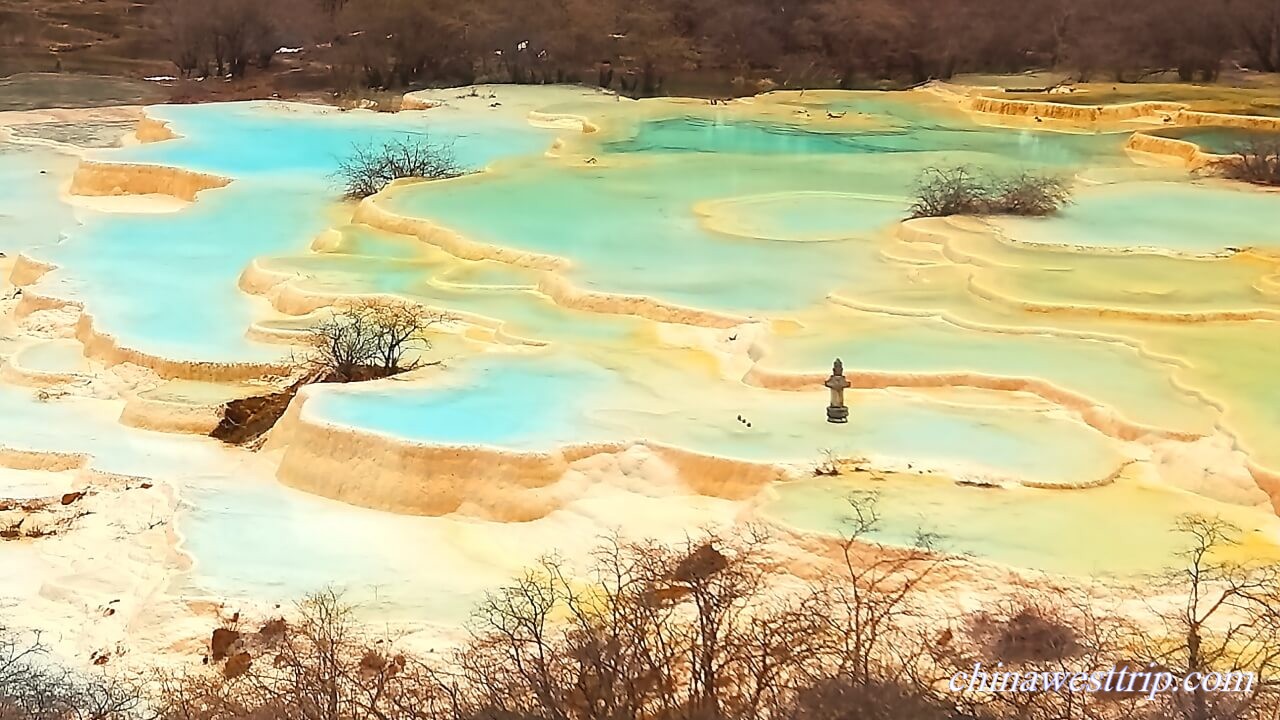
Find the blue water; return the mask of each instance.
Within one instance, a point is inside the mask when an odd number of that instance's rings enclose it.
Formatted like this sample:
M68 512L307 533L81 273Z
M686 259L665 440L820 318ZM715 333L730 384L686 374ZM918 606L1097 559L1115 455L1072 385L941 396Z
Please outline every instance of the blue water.
M26 146L0 141L0 251L10 256L27 249L58 244L63 233L76 224L70 207L58 200L58 187L77 160L46 147Z
M324 387L305 405L307 417L436 445L485 445L514 450L545 451L583 443L651 441L706 454L759 462L814 461L826 447L845 457L872 456L912 461L935 467L957 467L983 475L1061 483L1092 482L1107 476L1120 465L1114 443L1087 426L1062 418L1023 409L938 404L878 394L851 394L849 424L836 426L824 421L825 392L779 392L753 388L671 364L672 357L638 350L629 354L625 373L603 360L591 361L552 354L483 357L449 366L449 386L401 386L393 382L362 388Z
M541 450L563 443L592 441L596 435L584 417L594 398L613 378L598 366L583 361L548 359L522 362L508 358L484 358L454 369L457 385L441 388L397 388L385 384L379 391L336 389L317 394L307 405L306 413L337 423L414 440L443 444L496 446L508 449Z
M124 338L126 346L176 359L219 361L275 359L285 352L282 348L257 346L245 340L244 331L261 311L256 300L241 294L235 282L243 269L255 257L287 252L304 253L314 236L333 224L325 209L341 195L332 175L340 159L354 145L425 133L435 141L451 143L462 166L477 170L500 158L543 152L555 135L509 119L461 120L415 112L395 114L327 111L273 102L151 107L148 113L169 123L180 139L93 153L96 160L170 165L233 177L231 186L202 193L194 206L173 214L127 215L84 212L84 226L70 231L67 242L38 255L61 266L56 278L58 294L86 301L100 330Z
M1280 194L1238 190L1234 188L1176 183L1147 182L1105 187L1079 193L1071 204L1054 217L1046 219L1013 219L1002 221L1014 238L1042 243L1109 248L1153 248L1195 253L1217 252L1229 248L1280 247L1280 223L1260 220L1268 217L1280 222Z
M500 158L543 152L554 137L554 132L535 128L517 119L491 118L478 119L416 112L395 113L347 112L274 102L256 101L207 105L165 106L147 109L152 118L170 122L170 128L183 137L167 142L144 144L95 156L105 160L173 165L195 170L236 177L251 176L264 182L309 183L322 182L333 186L332 175L339 161L356 145L375 145L389 139L405 137L426 138L433 142L450 144L460 165L477 170Z
M684 152L765 155L808 155L937 152L994 154L1008 160L1036 164L1059 165L1080 164L1093 158L1118 152L1127 137L1121 134L1071 134L1029 130L1000 129L981 126L962 116L926 112L911 102L867 99L830 105L831 112L869 114L889 128L836 133L811 131L797 125L761 121L721 120L692 117L665 118L640 123L633 136L605 144L606 151L618 153L661 153ZM815 107L810 111L817 117L826 112L827 107Z

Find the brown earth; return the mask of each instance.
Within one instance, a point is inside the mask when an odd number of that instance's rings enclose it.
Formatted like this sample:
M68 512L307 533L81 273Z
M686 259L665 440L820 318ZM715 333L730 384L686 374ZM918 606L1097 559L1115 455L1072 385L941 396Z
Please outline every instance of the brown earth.
M224 405L223 417L218 426L209 435L228 444L244 444L253 442L273 428L286 411L290 402L304 385L314 383L363 382L385 378L392 374L377 366L359 366L351 378L340 378L335 376L303 378L281 392L233 400Z
M299 53L277 55L265 71L253 67L245 78L232 81L221 78L148 82L143 78L178 75L168 56L165 38L159 27L158 0L0 0L0 111L64 107L80 107L167 102L201 102L274 98L335 103L332 48L309 46ZM721 97L754 93L765 88L754 82L734 84L732 72L703 69L669 78L668 91L679 95ZM366 91L348 101L373 100L379 108L391 109L407 87L393 92Z
M251 99L278 97L316 101L329 99L330 70L321 50L310 48L298 54L277 56L268 70L255 70L245 79L234 81L212 78L202 81L145 82L143 78L178 74L169 60L163 34L157 29L156 0L0 0L0 111L61 107Z

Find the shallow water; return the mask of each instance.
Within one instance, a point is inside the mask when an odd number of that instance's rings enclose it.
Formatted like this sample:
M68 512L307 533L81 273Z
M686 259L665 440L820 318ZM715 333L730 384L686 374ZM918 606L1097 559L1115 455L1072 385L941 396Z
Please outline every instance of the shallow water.
M297 331L315 318L283 315L281 297L250 297L236 283L248 264L290 277L284 289L301 295L394 294L455 314L458 322L427 357L447 362L429 379L321 390L306 406L305 417L416 442L542 452L589 442L644 442L759 463L812 464L824 451L961 478L1067 486L1101 482L1150 450L1120 441L1106 424L1022 390L902 389L914 379L946 375L990 381L1036 380L1072 394L1087 408L1174 436L1226 434L1259 465L1280 469L1276 334L1277 264L1279 197L1164 173L1157 183L1122 152L1126 134L1068 134L983 127L935 99L878 93L774 98L742 111L565 98L557 88L548 99L560 113L589 113L605 130L589 135L542 127L502 112L345 113L271 102L150 108L180 139L91 153L96 160L170 165L228 176L233 183L172 214L74 213L56 198L73 162L50 151L0 144L0 176L20 180L0 194L0 251L25 251L58 265L34 290L85 304L98 326L128 347L171 358L225 362L285 358L292 349L251 340L246 330ZM243 485L198 477L184 529L198 587L283 598L340 571L368 587L386 586L400 603L453 618L480 587L509 574L510 566L465 556L478 533L356 510L267 484ZM923 477L919 486L886 486L887 541L904 542L917 515L939 526L961 552L1052 572L1145 572L1175 551L1163 535L1172 517L1198 507L1199 497L1130 482L1086 491L979 490ZM635 303L575 310L538 291L550 273L493 260L461 259L421 239L353 223L330 177L339 156L353 144L423 132L454 143L461 163L488 172L443 182L399 186L376 198L387 211L429 221L474 242L561 258L559 274L576 288L752 319L752 325L712 328L660 324L636 315ZM929 166L964 163L1003 173L1036 170L1078 178L1075 203L1054 218L957 224L929 239L900 233L918 172ZM441 562L468 582L414 604L421 578L398 577L398 554L363 563L350 549L378 534L392 523L422 547L446 547ZM888 389L849 391L850 423L825 423L826 392L811 383L789 391L752 385L752 368L781 377L825 375L836 356L850 372L888 377ZM845 486L824 481L780 487L767 517L810 530L831 533ZM68 407L0 393L0 403L25 408L21 420L0 420L0 441L42 449L66 446L56 429L77 419ZM149 437L98 430L75 444L121 471L147 472L177 462L175 448L149 456ZM573 525L585 534L627 518L603 501L594 516ZM217 388L172 386L150 396L221 398ZM1224 508L1247 525L1270 522L1260 510ZM654 517L672 507L653 497ZM550 550L554 522L540 542Z
M691 372L676 369L676 357L633 358L624 375L618 366L605 359L606 366L552 355L531 357L499 357L472 361L451 373L447 387L405 387L397 381L369 387L324 388L306 406L307 417L422 442L452 445L482 445L522 451L543 451L598 442L647 441L706 454L758 462L817 462L826 448L842 456L874 456L887 460L905 459L922 467L949 468L973 477L1069 485L1101 481L1114 472L1124 460L1117 446L1098 432L1037 407L935 403L919 397L888 397L875 393L851 393L848 426L826 424L820 410L825 393L787 393L748 388L694 372L699 381L678 400L664 392Z
M780 485L764 513L789 527L832 535L849 533L852 511L847 498L874 498L882 520L870 537L884 543L910 545L921 531L937 535L940 549L1055 574L1130 576L1162 573L1176 566L1177 554L1188 548L1188 539L1176 531L1178 521L1188 514L1217 514L1242 529L1244 542L1235 559L1277 557L1274 544L1280 525L1275 519L1185 493L1176 493L1126 480L1103 488L1067 492L1029 488L1000 489L960 486L930 478L893 477L888 479L856 478L817 478Z
M1239 128L1207 126L1207 127L1172 128L1150 131L1150 134L1179 139L1197 144L1205 152L1216 154L1226 154L1233 153L1255 142L1275 142L1280 139L1280 133L1272 131L1262 131Z
M84 356L84 348L79 342L72 340L42 342L23 349L14 357L14 362L23 368L45 373L79 373L89 370L89 365Z
M1184 183L1134 183L1120 187L1105 187L1084 191L1057 217L1047 220L1022 219L1008 220L1002 223L1015 238L1029 242L1113 249L1154 249L1193 253L1211 253L1233 248L1280 248L1280 224L1259 222L1259 218L1280 217L1280 195L1219 186L1207 186Z
M409 135L435 134L452 142L463 167L480 168L501 157L532 152L547 145L550 133L512 122L427 122L419 112L394 115L358 111L342 112L285 103L251 103L154 107L150 116L168 123L179 139L94 153L95 160L168 165L234 178L230 187L204 193L198 203L180 213L130 215L85 213L83 227L69 231L66 243L36 255L59 266L57 294L91 305L97 330L128 338L129 347L170 358L220 362L279 359L283 349L253 345L244 339L244 329L263 313L259 305L239 291L234 280L253 258L289 251L303 252L315 236L332 225L326 212L340 195L333 174L341 157L354 145Z
M790 155L877 154L907 152L960 152L987 153L1030 164L1069 165L1116 150L1124 139L1119 135L1057 135L1032 131L997 130L968 124L963 121L937 116L909 103L863 98L852 102L836 103L812 111L804 110L794 119L802 123L811 112L869 115L890 128L840 132L815 132L800 125L723 118L681 117L642 122L631 137L606 143L603 148L610 153L703 153L763 155Z
M71 208L58 200L58 186L77 164L74 159L48 148L19 145L0 141L0 187L5 188L0 194L0 252L14 256L20 251L53 245L60 242L63 233L74 224Z

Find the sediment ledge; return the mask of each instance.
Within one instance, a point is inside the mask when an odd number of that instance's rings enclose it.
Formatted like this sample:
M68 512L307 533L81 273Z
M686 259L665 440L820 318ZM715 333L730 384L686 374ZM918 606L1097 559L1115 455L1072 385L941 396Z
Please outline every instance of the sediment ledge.
M973 112L1018 117L1032 117L1081 123L1121 122L1140 118L1174 114L1186 108L1185 104L1161 101L1147 101L1115 105L1081 105L1040 101L1004 99L978 95L967 97L963 104L965 108Z
M169 126L168 122L154 119L148 116L144 115L139 121L134 131L135 138L141 143L161 142L180 138Z
M981 268L1000 264L981 255L962 251L951 241L954 234L988 235L994 240L1009 246L1042 250L1059 253L1116 256L1158 254L1182 259L1208 261L1240 256L1246 253L1259 254L1254 248L1242 251L1227 250L1192 252L1156 247L1116 247L1081 245L1071 245L1022 239L1009 236L991 220L973 216L952 216L946 217L909 219L899 223L894 231L897 239L905 243L928 243L941 246L944 257L955 263ZM963 223L972 223L967 228Z
M46 296L27 289L12 313L16 320L38 311L69 308L81 313L75 329L75 337L83 344L85 356L109 366L126 363L134 364L150 369L162 378L222 382L253 380L287 374L292 370L286 363L225 363L169 359L122 346L112 335L95 330L93 315L85 311L80 302Z
M1215 126L1270 131L1280 131L1280 117L1226 114L1187 110L1182 110L1174 118L1176 124L1184 126Z
M968 283L969 292L980 299L1031 313L1070 315L1104 318L1118 318L1151 322L1182 324L1260 320L1280 320L1280 311L1265 308L1230 310L1188 310L1184 311L1168 310L1149 310L1082 305L1044 303L1005 296L972 279Z
M666 302L645 296L582 290L556 272L570 268L571 262L564 258L470 241L425 219L406 217L392 212L379 205L379 199L376 195L361 201L352 220L387 232L415 237L464 260L490 260L547 272L540 280L537 290L562 307L602 314L631 315L661 322L676 323L718 328L728 328L750 321L750 318ZM241 287L247 291L265 295L267 289L280 284L280 280L271 280L261 277L266 271L258 269L241 276ZM292 314L304 314L319 307L290 303L290 309L277 308Z
M243 381L288 374L292 369L287 363L259 363L247 362L227 363L187 360L175 360L121 346L114 336L95 330L92 315L83 312L76 328L76 337L85 345L85 355L110 365L130 363L150 369L162 378L219 382Z
M751 321L751 318L695 308L656 300L648 296L633 295L588 291L578 288L560 275L548 273L539 283L538 290L563 307L601 314L631 315L659 322L691 325L722 329L727 329Z
M1195 143L1181 139L1164 137L1136 131L1125 144L1126 150L1170 157L1180 160L1190 169L1198 169L1221 161L1230 156L1206 153Z
M598 443L568 446L545 452L521 452L481 446L432 445L334 424L307 416L306 403L322 386L303 387L269 437L266 449L284 448L278 472L279 479L291 487L358 506L397 513L435 516L458 512L504 522L528 521L546 516L580 495L582 479L569 479L575 464L600 455L616 455L638 446L648 450L693 493L737 500L748 498L786 472L780 466L719 458L646 442Z
M1280 515L1280 472L1264 467L1249 459L1246 463L1247 468L1258 486L1270 498L1274 514Z
M9 276L10 283L16 287L23 287L33 284L48 273L56 269L56 265L34 259L24 253L19 253L16 257Z
M58 341L39 341L36 343L22 348L13 353L0 367L0 377L14 384L37 388L46 388L79 381L85 378L89 372L89 367L76 370L54 370L29 366L27 354L40 347L41 344Z
M467 240L460 235L437 225L428 220L399 215L387 210L379 204L379 199L377 195L364 199L358 206L350 222L358 224L365 224L377 229L397 234L415 237L428 244L436 246L457 257L468 260L493 260L536 270L554 270L567 267L569 263L563 258ZM398 181L389 186L390 189L414 183Z
M1140 424L1126 419L1116 411L1100 405L1087 397L1036 378L991 376L967 372L927 373L851 371L845 373L853 389L922 388L944 388L965 387L1004 392L1023 392L1035 395L1046 401L1074 412L1087 424L1107 436L1125 441L1132 441L1151 437L1189 442L1203 437L1195 433L1169 430ZM769 370L756 365L744 376L744 382L767 389L789 391L803 391L822 390L828 375L824 373L798 373Z
M82 453L72 453L52 451L25 450L0 446L0 467L16 470L36 470L50 472L59 472L82 469L86 467L90 461L90 456Z
M329 307L361 299L386 299L401 300L398 296L377 292L349 293L317 291L299 287L295 281L308 277L297 273L274 270L262 266L261 258L255 258L243 270L237 282L239 289L247 294L265 297L273 308L282 314L294 317L303 317ZM499 320L442 306L429 308L445 313L456 320L497 332L504 323ZM291 343L302 338L302 331L283 331L268 333L257 327L250 327L249 336L273 343Z
M194 201L200 192L225 187L232 181L228 178L166 166L92 161L82 161L77 168L71 181L70 192L77 195L102 196L161 194L173 196L186 201Z
M285 447L277 477L288 486L325 497L368 508L405 514L438 516L459 511L466 505L482 516L499 521L522 521L540 518L556 508L544 491L567 471L570 459L561 453L509 453L487 448L435 446L400 441L387 435L359 431L305 418L306 401L318 391L316 386L303 387L269 437L266 448Z
M974 113L1054 120L1085 124L1117 123L1147 118L1158 118L1167 125L1180 126L1213 126L1280 131L1280 117L1224 114L1191 110L1186 103L1167 101L1141 101L1132 103L1087 105L1034 100L1017 100L978 95L971 95L962 100L962 107Z
M590 134L599 132L600 128L586 116L564 113L554 113L539 111L530 111L527 116L531 124L537 127L574 130L583 134Z
M119 418L121 425L160 432L199 435L208 435L218 425L222 418L222 404L199 405L170 402L139 396L128 398Z

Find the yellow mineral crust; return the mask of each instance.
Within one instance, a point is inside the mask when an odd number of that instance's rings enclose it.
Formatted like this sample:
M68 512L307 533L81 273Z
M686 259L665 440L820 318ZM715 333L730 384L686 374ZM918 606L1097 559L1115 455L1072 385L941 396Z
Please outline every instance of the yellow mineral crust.
M199 192L224 187L232 182L228 178L166 166L123 163L114 163L83 160L71 180L70 193L79 195L102 196L163 194L193 202Z

